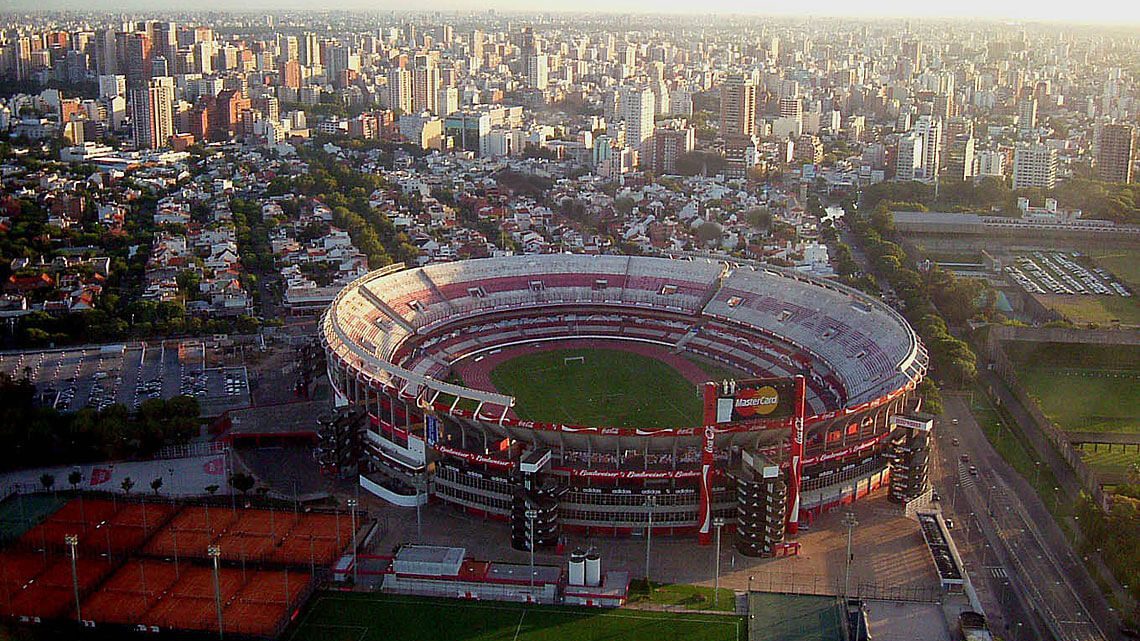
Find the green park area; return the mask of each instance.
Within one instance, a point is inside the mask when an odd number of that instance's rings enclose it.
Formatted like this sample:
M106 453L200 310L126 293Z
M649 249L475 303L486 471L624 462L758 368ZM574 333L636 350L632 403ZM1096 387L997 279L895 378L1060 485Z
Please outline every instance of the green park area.
M622 609L577 608L493 602L449 600L393 595L323 593L317 595L299 618L299 623L283 637L289 641L440 641L560 641L568 639L579 641L741 641L745 638L745 621L737 616Z
M1045 414L1064 430L1079 432L1110 432L1123 433L1140 431L1140 346L1010 342L1005 344L1006 351L1018 367L1018 377Z

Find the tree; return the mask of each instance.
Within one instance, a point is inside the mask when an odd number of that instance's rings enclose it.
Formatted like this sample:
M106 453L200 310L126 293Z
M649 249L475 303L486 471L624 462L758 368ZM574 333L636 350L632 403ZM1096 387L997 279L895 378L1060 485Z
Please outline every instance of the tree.
M68 477L68 481L71 486L74 491L80 482L82 482L83 478L82 472L78 470L73 470Z
M49 473L45 473L40 476L40 482L43 487L45 491L49 491L53 488L55 481L55 476Z
M748 224L754 228L767 231L771 228L773 218L770 210L766 207L753 207L746 211L744 217Z
M243 495L253 488L256 483L255 479L251 476L244 473L238 472L231 475L229 482L232 487L242 493Z
M701 244L706 246L719 243L723 235L723 231L719 224L709 221L702 223L697 229L696 232L697 237Z
M216 484L206 485L204 489L206 492L212 496L216 494L220 490L220 486Z
M616 212L623 216L629 215L632 211L636 204L632 198L628 197L622 197L614 200L614 208Z
M156 477L149 485L154 492L157 496L159 492L163 485L163 477Z
M125 494L129 494L134 487L135 483L131 477L126 476L121 483L121 487Z

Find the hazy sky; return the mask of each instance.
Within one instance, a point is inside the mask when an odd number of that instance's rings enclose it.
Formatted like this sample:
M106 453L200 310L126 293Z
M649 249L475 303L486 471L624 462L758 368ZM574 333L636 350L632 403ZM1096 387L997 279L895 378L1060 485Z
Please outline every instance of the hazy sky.
M228 0L187 0L173 4L159 0L0 0L0 10L66 9L120 11L143 10L187 10L197 8L215 10L331 9L364 10L466 11L492 9L504 11L588 11L592 12L757 14L810 16L901 17L975 17L1056 22L1071 22L1140 25L1140 2L1129 0L960 0L932 2L908 0L810 0L806 2L762 0L758 2L723 0L559 0L540 2L529 0L426 0L410 3L405 0L339 0L320 2L309 0L246 0L236 4Z

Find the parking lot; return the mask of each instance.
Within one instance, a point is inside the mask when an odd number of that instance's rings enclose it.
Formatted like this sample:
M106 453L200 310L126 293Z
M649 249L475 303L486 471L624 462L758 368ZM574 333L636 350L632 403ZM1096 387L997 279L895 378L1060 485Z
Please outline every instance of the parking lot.
M1133 293L1116 276L1099 267L1087 267L1076 260L1082 257L1078 252L1069 253L1036 251L1029 254L1023 254L1016 257L1016 264L1006 266L1005 271L1010 278L1028 292L1032 294L1089 295L1131 297Z
M64 412L72 412L87 407L102 410L117 402L135 411L148 399L187 395L198 399L204 416L215 416L227 410L250 406L250 391L246 367L206 367L201 343L169 341L153 344L109 345L72 349L0 353L0 370L18 378L27 375L36 386L40 402Z

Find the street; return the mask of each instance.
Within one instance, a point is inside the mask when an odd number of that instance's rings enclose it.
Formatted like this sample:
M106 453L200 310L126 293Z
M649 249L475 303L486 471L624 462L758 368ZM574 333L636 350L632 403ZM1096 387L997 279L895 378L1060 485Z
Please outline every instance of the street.
M977 582L1006 576L1023 609L1038 615L1051 636L1063 641L1120 638L1115 623L1101 627L1096 622L1116 621L1103 596L1073 552L1063 534L1031 486L1014 471L991 446L970 411L970 398L962 395L946 395L942 426L936 430L937 477L932 473L932 481L945 498L943 507L960 524L955 530L964 532L971 574ZM1024 621L1005 619L1012 634L1016 635L1017 623L1033 626L1038 622L1030 617ZM978 467L976 476L969 472L970 465ZM957 448L951 444L953 438L960 439ZM984 535L984 541L976 539L979 531ZM970 457L968 462L961 461L962 454ZM950 426L955 418L959 425Z

